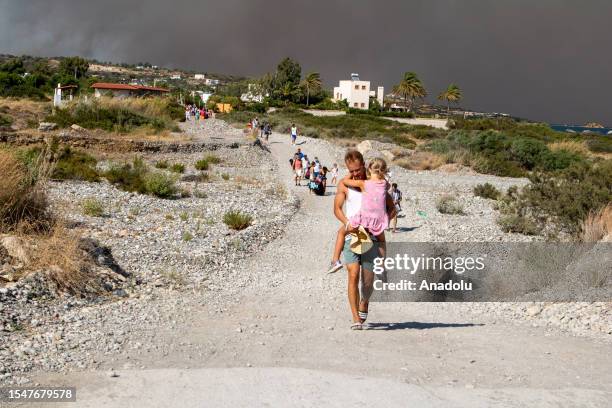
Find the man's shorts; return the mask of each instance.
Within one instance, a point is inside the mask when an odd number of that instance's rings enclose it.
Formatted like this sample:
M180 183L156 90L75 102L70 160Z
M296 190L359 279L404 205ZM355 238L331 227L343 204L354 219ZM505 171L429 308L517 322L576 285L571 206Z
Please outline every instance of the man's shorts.
M297 177L301 177L303 176L303 172L302 169L297 169L296 168L295 173Z
M380 243L373 237L373 243L372 247L369 251L364 254L360 255L355 253L351 251L350 246L350 238L345 240L343 249L341 254L342 256L343 264L347 265L355 263L359 263L362 267L362 269L372 272L374 271L374 261L379 255L379 251L378 251Z

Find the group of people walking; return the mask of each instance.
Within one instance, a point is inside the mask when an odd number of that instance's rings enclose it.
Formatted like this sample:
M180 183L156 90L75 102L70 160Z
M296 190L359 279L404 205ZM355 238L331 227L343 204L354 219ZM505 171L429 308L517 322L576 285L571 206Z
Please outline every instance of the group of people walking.
M206 109L205 107L200 108L195 105L187 105L185 108L185 119L189 122L193 118L197 123L198 121L210 118L214 118L214 111L210 109Z
M301 186L304 179L311 194L315 194L320 196L324 195L326 190L328 177L331 178L330 182L334 185L337 183L338 167L335 162L331 169L322 165L317 156L312 160L298 148L294 154L289 160L289 164L292 170L294 181L296 186Z
M268 141L270 136L272 132L272 127L270 123L266 121L260 121L259 117L254 117L246 126L254 133L259 133L259 138Z

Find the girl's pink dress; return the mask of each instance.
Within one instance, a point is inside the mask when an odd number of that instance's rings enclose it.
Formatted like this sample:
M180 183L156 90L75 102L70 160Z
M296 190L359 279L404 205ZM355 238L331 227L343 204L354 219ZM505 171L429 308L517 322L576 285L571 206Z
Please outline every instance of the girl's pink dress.
M389 222L386 210L386 203L387 181L378 181L366 180L364 191L362 197L361 207L360 211L349 219L351 225L355 228L361 225L368 230L372 235L378 236L386 230Z

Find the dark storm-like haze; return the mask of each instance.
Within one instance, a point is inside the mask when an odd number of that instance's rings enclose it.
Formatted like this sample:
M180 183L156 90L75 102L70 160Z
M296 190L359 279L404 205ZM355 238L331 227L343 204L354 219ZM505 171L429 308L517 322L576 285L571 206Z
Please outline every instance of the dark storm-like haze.
M276 0L95 0L0 0L0 53L25 54L45 56L78 55L105 61L132 62L146 61L163 66L256 77L272 69L282 57L289 56L298 60L305 71L318 71L329 88L355 71L374 85L383 84L388 92L405 71L417 71L431 95L435 96L451 82L457 83L464 91L463 107L479 110L505 112L521 117L558 123L581 123L596 121L612 126L612 70L611 35L612 0L461 0L380 0L376 1L344 0L310 1Z

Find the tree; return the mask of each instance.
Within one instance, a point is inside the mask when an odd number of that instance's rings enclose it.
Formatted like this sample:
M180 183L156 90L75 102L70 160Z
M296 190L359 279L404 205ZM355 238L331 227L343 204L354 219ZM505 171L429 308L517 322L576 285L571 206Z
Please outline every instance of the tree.
M454 84L450 84L447 89L438 96L438 100L445 100L447 103L447 116L451 117L450 116L450 103L456 103L462 99L462 93L459 87Z
M68 57L61 60L59 68L60 73L66 76L71 76L75 79L79 79L86 76L86 74L89 68L89 64L87 60L79 57Z
M320 91L322 83L321 81L320 74L316 72L312 72L307 74L301 84L306 91L306 105L309 105L310 96L310 92L312 91L316 92Z
M25 73L25 69L22 58L15 58L9 60L0 66L0 71L3 72L20 75Z
M300 88L296 85L288 81L279 92L280 98L285 101L285 105L287 105L289 101L299 101L303 95Z
M423 98L428 95L424 86L415 72L406 72L403 79L393 89L393 93L398 96L404 98L404 103L407 111L411 111L416 98Z
M295 61L290 58L285 58L278 64L276 74L274 80L274 88L277 92L284 88L287 84L291 84L293 86L298 86L300 82L301 76L301 67L299 63Z

